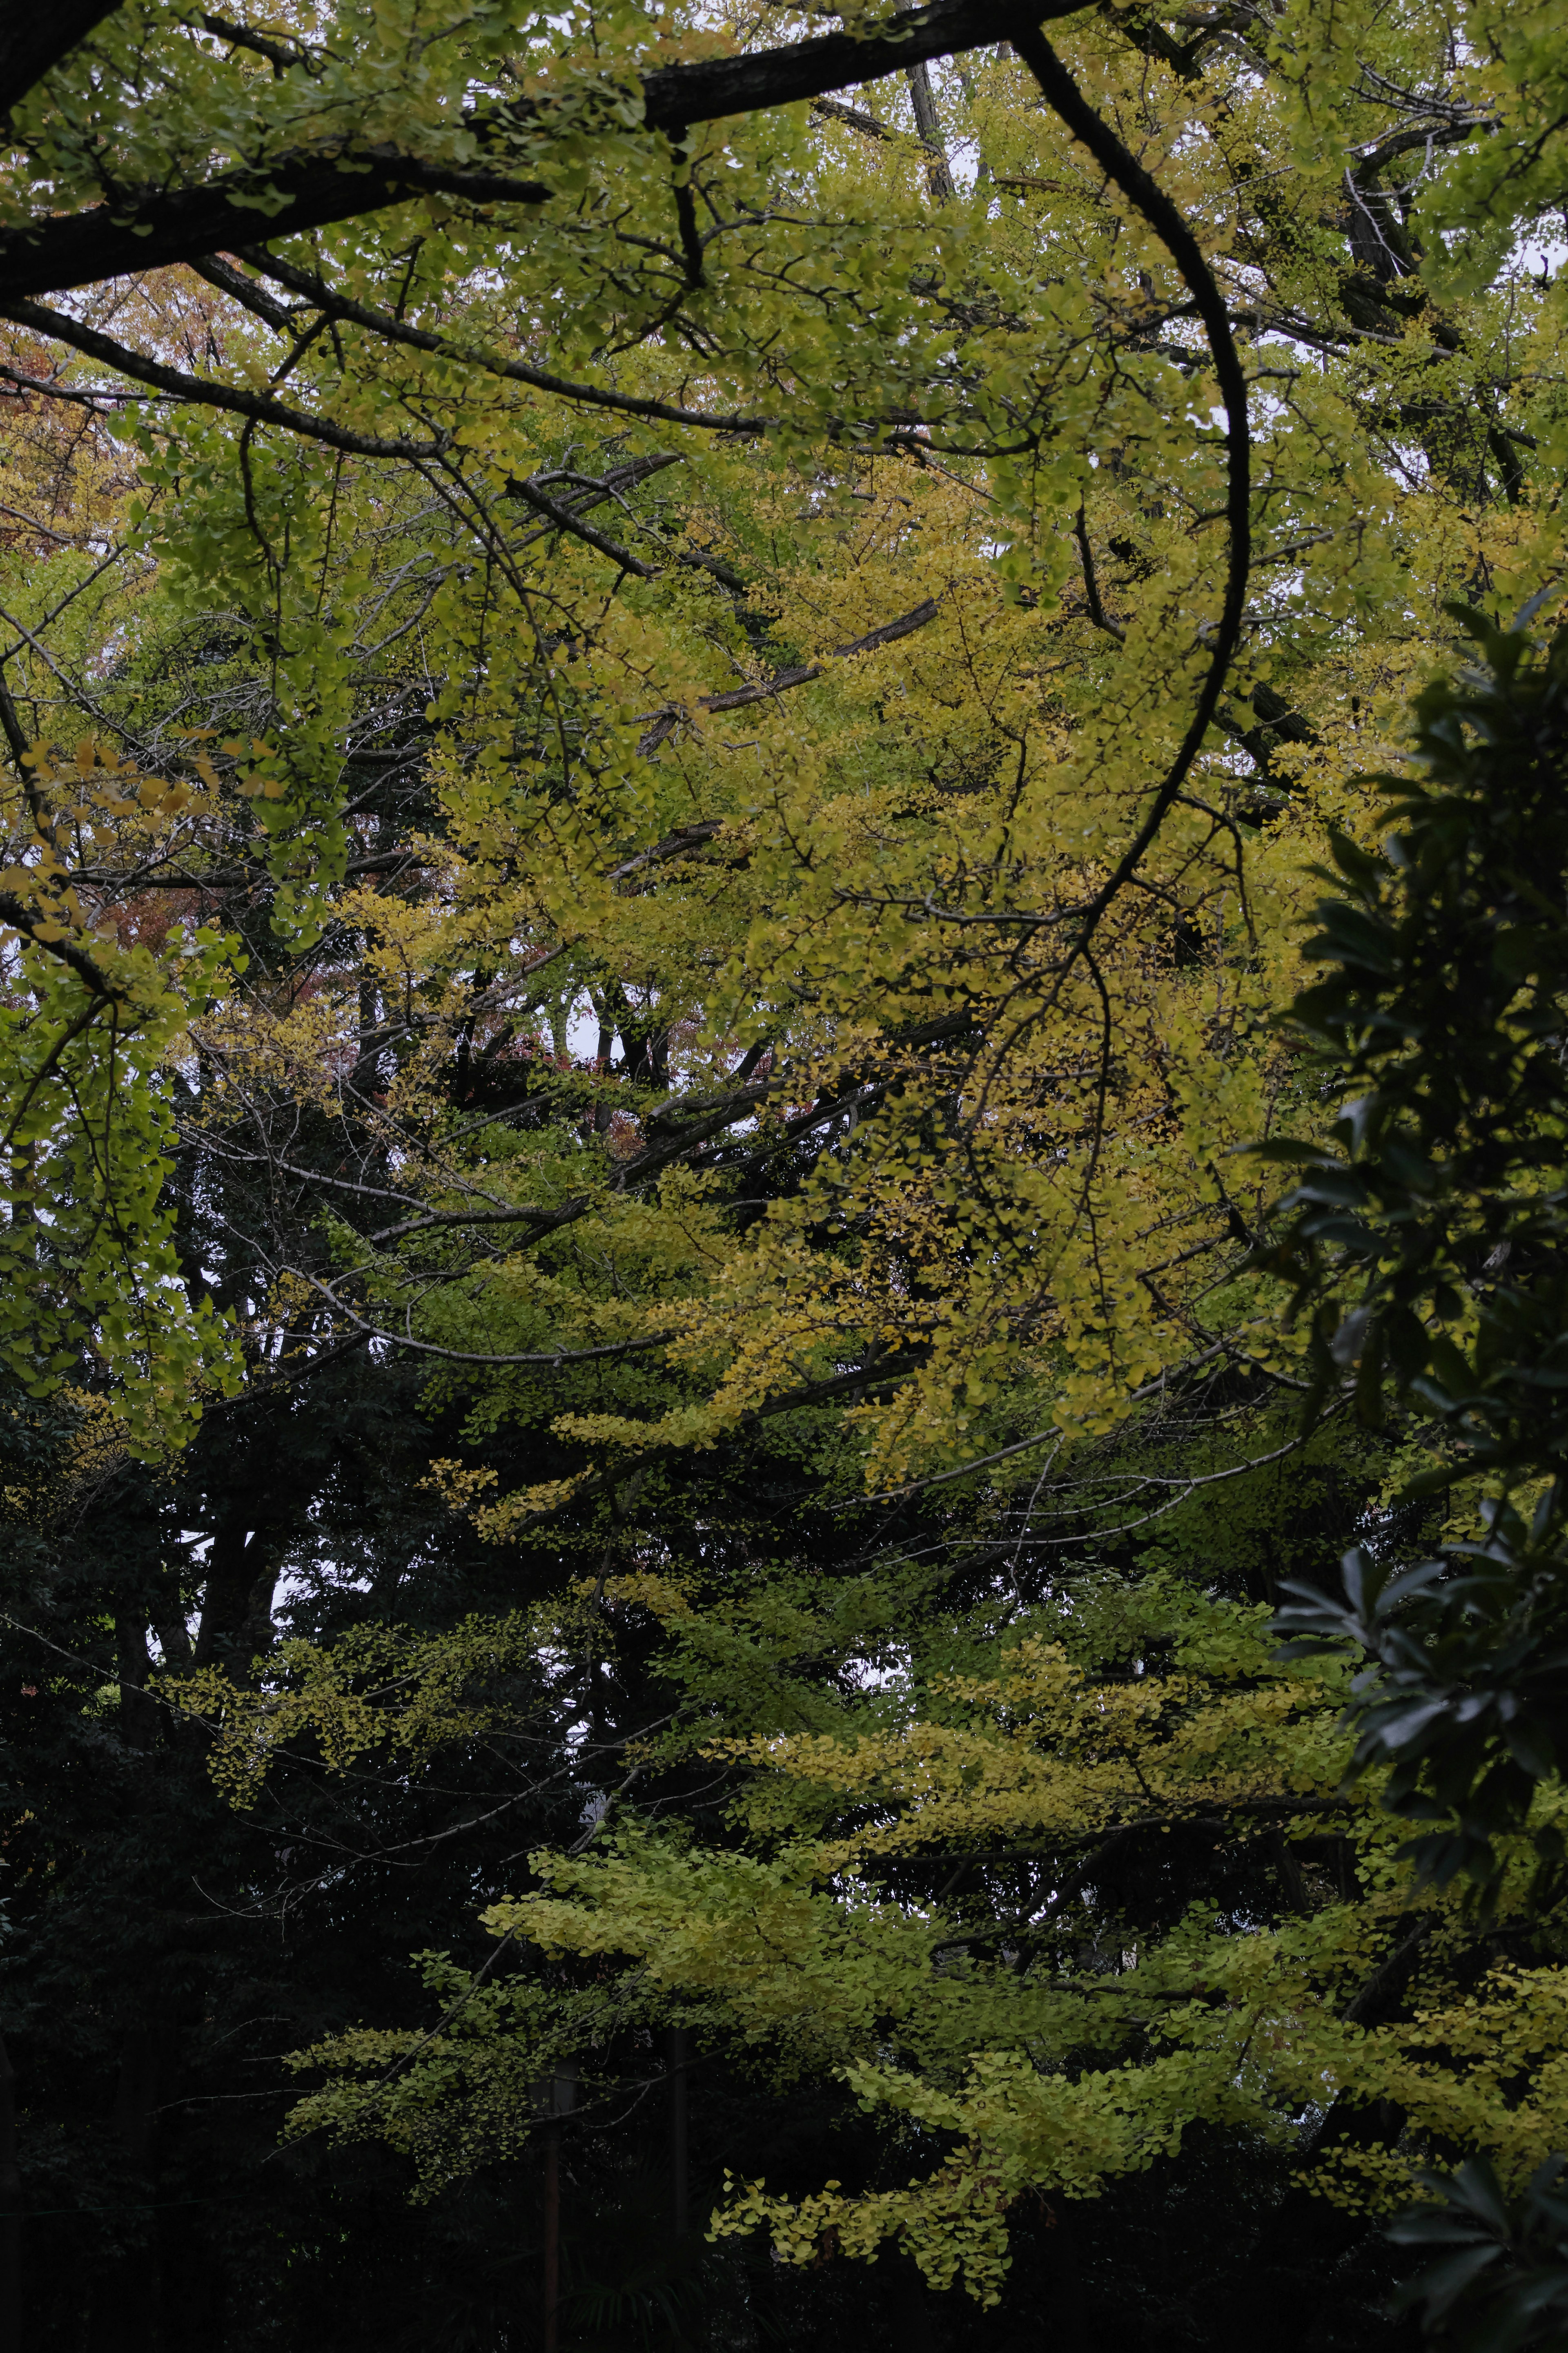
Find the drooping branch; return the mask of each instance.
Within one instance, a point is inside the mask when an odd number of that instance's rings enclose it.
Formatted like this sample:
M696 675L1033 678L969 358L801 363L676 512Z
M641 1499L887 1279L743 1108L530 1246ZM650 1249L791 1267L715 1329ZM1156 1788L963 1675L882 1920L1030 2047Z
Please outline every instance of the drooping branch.
M198 377L148 358L66 314L30 301L6 299L0 308L0 315L37 334L60 342L178 401L222 408L258 423L270 424L352 455L426 460L443 454L448 440L416 441L359 434L322 417L219 379Z
M1250 444L1247 385L1225 301L1197 240L1180 210L1094 110L1044 36L1032 27L1012 37L1018 54L1033 73L1052 109L1154 231L1169 251L1190 291L1209 343L1227 420L1226 519L1230 540L1226 590L1220 620L1209 643L1209 661L1192 720L1138 830L1106 881L1082 913L1079 935L1080 951L1141 863L1174 804L1215 718L1229 666L1240 641L1250 570Z

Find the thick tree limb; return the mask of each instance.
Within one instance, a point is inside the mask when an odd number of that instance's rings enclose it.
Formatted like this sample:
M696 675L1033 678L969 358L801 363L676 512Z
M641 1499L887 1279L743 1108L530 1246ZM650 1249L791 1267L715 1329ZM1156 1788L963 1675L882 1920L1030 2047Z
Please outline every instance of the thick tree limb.
M260 174L229 174L184 188L142 192L73 215L46 217L0 234L0 299L59 291L232 248L237 228L270 226L272 235L297 235L345 219L362 217L420 195L445 195L480 204L541 205L552 195L546 186L496 175L444 169L384 145L346 155L342 148L282 155L272 170ZM289 198L285 215L276 215L270 200L260 207L269 187Z
M937 58L1015 38L1019 29L1081 13L1081 0L1026 0L998 6L994 0L939 0L937 5L895 16L884 31L860 38L843 32L749 56L657 70L644 78L645 120L649 127L668 130L791 103L867 83Z
M548 201L552 191L542 183L433 164L383 143L354 148L336 143L282 153L259 170L224 173L184 188L134 190L76 215L45 216L0 234L0 301L67 290L232 248L237 223L253 221L266 240L363 216L415 196L441 194L480 205L535 206ZM863 38L837 33L747 56L657 69L642 78L643 121L647 131L679 132L694 124L759 111L876 80L930 59L1016 37L1033 25L1080 13L1079 0L938 0L935 5L889 19L884 30ZM503 150L522 128L550 125L549 101L518 100L505 108L475 112L466 126L482 145Z

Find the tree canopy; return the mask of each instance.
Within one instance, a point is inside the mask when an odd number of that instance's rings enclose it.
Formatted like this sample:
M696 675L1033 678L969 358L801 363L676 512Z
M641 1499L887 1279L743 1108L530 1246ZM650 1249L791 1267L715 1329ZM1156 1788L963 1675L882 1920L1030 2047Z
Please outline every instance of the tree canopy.
M12 1772L1 2291L7 2320L84 2347L830 2343L1008 2345L1367 2347L1421 2326L1555 2343L1563 1951L1563 880L1565 39L1539 5L837 9L295 5L239 17L126 0L0 36L0 641L5 1567L0 1722ZM1401 2248L1449 2249L1424 2285Z

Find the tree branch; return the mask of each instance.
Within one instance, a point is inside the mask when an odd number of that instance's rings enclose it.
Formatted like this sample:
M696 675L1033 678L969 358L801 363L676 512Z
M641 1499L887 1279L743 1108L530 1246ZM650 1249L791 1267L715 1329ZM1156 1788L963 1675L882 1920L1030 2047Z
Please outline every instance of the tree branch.
M869 113L827 98L813 100L812 112L820 118L836 121L881 142L910 146L920 146L922 142L900 129L884 123Z
M225 409L260 423L273 424L349 454L426 460L444 454L447 441L416 442L360 435L316 416L221 381L196 377L151 360L69 317L41 305L5 298L0 304L0 314L32 332L65 343L179 401Z
M237 210L265 223L264 242L363 216L425 195L454 195L475 204L541 205L553 193L544 185L437 165L384 143L354 148L338 142L279 153L259 169L225 173L184 188L132 190L79 214L40 216L0 234L0 301L67 290L232 248ZM657 69L642 77L645 129L666 132L816 98L837 89L858 86L939 57L1015 38L1033 23L1079 14L1083 0L936 0L936 5L898 16L866 38L837 33L747 56ZM465 127L480 144L505 147L525 125L549 130L557 111L550 100L523 99L468 116ZM581 90L573 92L572 122L581 122Z
M194 259L188 266L206 282L262 320L279 334L293 335L298 322L261 288L219 256Z
M1035 76L1051 108L1162 239L1189 288L1210 345L1227 421L1226 517L1230 541L1225 601L1194 714L1141 827L1104 885L1082 913L1076 953L1080 955L1104 914L1141 863L1176 800L1214 719L1225 679L1241 636L1250 570L1250 446L1247 386L1223 297L1184 216L1089 103L1043 34L1032 28L1013 35L1015 48Z
M699 709L723 712L767 701L782 692L812 681L825 675L824 665L817 663L783 670L768 681L699 699ZM937 617L937 600L928 598L908 614L895 618L849 643L829 649L831 659L844 659L895 641L924 627ZM666 739L680 720L680 711L670 706L664 711L642 714L637 723L649 728L637 747L645 757ZM616 871L616 878L654 856L679 854L674 844ZM683 829L689 837L698 829L690 828Z
M0 923L26 936L35 945L66 964L83 981L98 1002L116 1001L122 993L108 978L91 957L68 939L54 941L37 937L38 925L47 920L9 892L0 892Z
M557 503L529 480L513 478L507 484L507 494L520 499L546 517L556 528L579 538L616 563L622 571L648 581L658 576L656 568L648 565L567 508Z
M346 153L342 144L325 150L286 153L266 172L228 174L182 189L141 191L73 215L40 218L0 234L0 300L64 290L199 258L234 246L236 227L249 218L277 236L295 236L427 195L464 197L476 204L542 205L553 192L542 184L442 168L384 145ZM277 214L268 189L287 197L286 217Z
M30 90L121 5L121 0L51 0L50 5L10 10L11 23L0 35L0 117L7 116Z
M695 426L725 432L756 432L767 429L768 418L710 414L572 381L513 360L504 360L480 348L465 347L458 339L411 326L388 313L346 297L297 264L275 257L263 247L249 245L233 248L249 266L315 305L333 321L359 325L386 340L435 354L447 353L498 375L564 398L657 422ZM195 264L205 277L209 273L205 264Z
M1024 0L998 5L994 0L939 0L937 5L897 15L879 32L863 37L842 32L744 57L658 69L643 78L647 126L667 130L814 99L840 89L858 87L939 58L1016 38L1020 29L1080 13L1084 0Z
M928 67L924 62L905 68L921 142L926 151L928 185L932 203L940 206L953 201L954 189L931 86Z

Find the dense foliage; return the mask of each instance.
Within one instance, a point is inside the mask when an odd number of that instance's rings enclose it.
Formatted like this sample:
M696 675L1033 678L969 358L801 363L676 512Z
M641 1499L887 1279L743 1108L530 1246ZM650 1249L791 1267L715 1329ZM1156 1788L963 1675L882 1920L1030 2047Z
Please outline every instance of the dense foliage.
M1564 37L1542 5L1012 8L952 0L905 14L286 2L262 17L88 0L0 35L1 1155L0 1723L8 1786L0 2116L0 2334L81 2348L827 2347L1363 2348L1433 2329L1522 2347L1559 2342L1567 2028L1563 1799L1563 722Z

